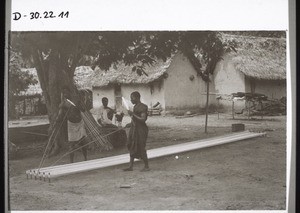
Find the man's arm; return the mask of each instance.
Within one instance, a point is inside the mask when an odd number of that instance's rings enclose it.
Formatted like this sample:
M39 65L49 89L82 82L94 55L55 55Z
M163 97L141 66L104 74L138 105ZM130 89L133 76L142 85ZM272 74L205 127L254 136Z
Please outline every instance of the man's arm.
M100 121L98 121L102 119L103 109L101 107L96 111L95 115L96 113L96 118L99 124L102 122Z
M131 111L129 110L128 112L131 117L133 117L139 121L144 122L146 122L147 118L147 113L146 112L142 112L141 115L142 116L139 116L135 114Z

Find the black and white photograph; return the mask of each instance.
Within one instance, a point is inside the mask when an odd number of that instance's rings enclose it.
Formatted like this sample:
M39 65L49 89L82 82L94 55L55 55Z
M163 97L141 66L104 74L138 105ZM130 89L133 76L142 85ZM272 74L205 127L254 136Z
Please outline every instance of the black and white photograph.
M288 144L287 140L288 84L288 32L284 30L231 30L151 30L39 31L13 30L9 32L8 43L7 110L8 196L9 210L14 211L78 211L138 211L231 210L286 210L288 200L287 195ZM59 16L66 19L71 13L64 11L58 12L28 12L33 20ZM11 19L24 18L24 14L14 13Z

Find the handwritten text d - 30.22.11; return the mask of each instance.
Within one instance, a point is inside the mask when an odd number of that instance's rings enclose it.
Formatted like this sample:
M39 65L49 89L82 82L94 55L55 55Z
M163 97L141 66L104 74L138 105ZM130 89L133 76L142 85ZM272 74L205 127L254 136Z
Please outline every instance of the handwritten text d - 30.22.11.
M32 20L36 19L40 19L57 18L69 18L69 11L61 12L55 14L53 11L45 11L41 13L39 12L30 12L28 16L28 14L24 14L24 15L19 12L16 12L12 13L12 20L16 21L21 19L22 18L28 18Z

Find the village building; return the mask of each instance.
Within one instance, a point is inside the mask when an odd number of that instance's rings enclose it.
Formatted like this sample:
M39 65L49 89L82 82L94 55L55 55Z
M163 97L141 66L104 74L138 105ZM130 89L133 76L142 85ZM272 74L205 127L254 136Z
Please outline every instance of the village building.
M206 106L206 83L198 73L191 63L188 58L179 53L173 56L164 62L160 61L155 62L152 66L146 66L145 71L146 74L140 76L136 72L132 71L133 66L126 66L123 64L112 66L107 72L96 68L94 72L88 68L78 69L75 74L75 78L78 83L81 82L81 87L87 88L93 91L93 107L96 108L102 106L101 99L106 96L109 100L109 106L118 109L122 108L122 96L130 102L130 94L135 91L139 91L141 95L141 101L146 104L150 108L159 103L162 109L167 111L182 110L197 110ZM215 96L213 93L213 97L211 103L215 102ZM211 90L215 86L211 83Z
M9 118L19 118L20 116L39 115L43 115L47 114L44 97L42 95L42 90L40 86L37 74L35 69L33 68L25 69L27 68L23 68L20 70L24 72L26 71L33 76L33 79L38 83L34 84L30 84L26 90L22 91L18 94L13 96L8 97L14 100L10 100L10 103L13 104L9 109Z
M229 35L223 35L222 37L228 41L235 42L237 45L236 52L232 51L224 55L222 60L218 63L215 69L213 78L216 94L221 97L220 103L224 106L225 109L231 109L232 104L229 97L234 93L240 92L247 93L258 93L267 96L269 100L280 99L286 96L286 38L270 38L245 36ZM245 101L237 101L236 105L238 104L241 106L245 105Z

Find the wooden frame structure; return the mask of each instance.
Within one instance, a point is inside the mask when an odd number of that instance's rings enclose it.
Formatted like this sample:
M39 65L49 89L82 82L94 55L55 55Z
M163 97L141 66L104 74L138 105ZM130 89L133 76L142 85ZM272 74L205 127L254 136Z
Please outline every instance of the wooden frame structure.
M50 167L46 167L38 169L27 170L26 172L27 178L31 178L38 179L46 181L47 179L50 183L50 179L66 175L89 171L102 168L128 163L129 159L129 154L121 154L123 155L114 156L92 160L61 165L54 166ZM179 144L148 150L147 153L149 159L181 153L218 145L224 144L237 141L248 139L265 135L267 133L257 133L246 131L234 133L223 136L216 137L190 142Z

